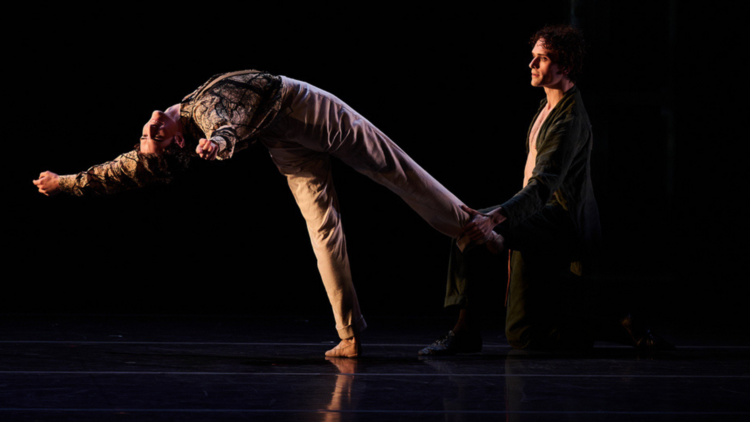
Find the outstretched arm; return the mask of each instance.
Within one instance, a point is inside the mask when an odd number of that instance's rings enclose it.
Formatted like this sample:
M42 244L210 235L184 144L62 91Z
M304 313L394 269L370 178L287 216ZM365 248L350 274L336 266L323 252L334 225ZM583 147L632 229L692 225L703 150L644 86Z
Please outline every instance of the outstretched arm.
M172 180L172 170L166 164L165 160L154 155L143 155L134 150L118 156L115 160L94 166L83 172L76 174L59 176L51 172L44 172L40 174L40 178L33 182L38 188L40 192L48 196L61 192L78 196L111 194L156 183L167 183Z

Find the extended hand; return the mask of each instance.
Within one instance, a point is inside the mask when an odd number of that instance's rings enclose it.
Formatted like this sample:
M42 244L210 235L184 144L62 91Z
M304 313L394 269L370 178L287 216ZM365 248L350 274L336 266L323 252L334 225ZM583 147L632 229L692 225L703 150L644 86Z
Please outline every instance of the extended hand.
M208 160L213 160L215 159L219 149L218 145L214 142L210 140L204 139L200 139L199 143L196 149L196 153L202 158Z
M486 214L481 213L462 204L461 208L470 215L471 219L463 228L463 231L473 240L482 243L484 243L492 239L492 232L494 227L504 221L505 217L496 210Z
M40 173L39 179L33 180L33 184L37 187L39 192L47 196L52 196L60 192L59 183L59 177L57 174L47 171Z

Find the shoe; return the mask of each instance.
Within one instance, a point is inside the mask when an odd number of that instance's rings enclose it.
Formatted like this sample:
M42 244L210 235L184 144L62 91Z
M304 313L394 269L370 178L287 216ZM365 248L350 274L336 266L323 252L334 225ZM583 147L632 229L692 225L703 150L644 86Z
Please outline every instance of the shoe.
M641 323L630 314L629 314L620 320L620 323L627 333L630 341L634 347L640 351L649 352L674 350L675 346L660 337L653 334L648 327Z
M456 334L451 330L443 337L439 339L432 344L422 349L417 353L421 356L451 356L460 353L476 353L481 352L482 346L482 337L478 334Z

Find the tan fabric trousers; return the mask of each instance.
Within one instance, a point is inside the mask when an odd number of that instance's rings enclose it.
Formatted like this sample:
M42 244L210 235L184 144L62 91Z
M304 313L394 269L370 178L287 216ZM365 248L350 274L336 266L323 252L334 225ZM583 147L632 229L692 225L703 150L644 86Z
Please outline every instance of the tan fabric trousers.
M435 180L374 125L333 95L309 84L283 76L282 100L285 108L276 123L261 135L260 140L268 149L280 172L287 177L289 187L305 219L320 273L333 309L337 329L341 338L349 338L366 328L366 323L361 313L352 280L338 202L331 175L330 156L335 157L397 194L424 219L440 232L455 238L461 236L461 228L469 216L459 208L462 202Z

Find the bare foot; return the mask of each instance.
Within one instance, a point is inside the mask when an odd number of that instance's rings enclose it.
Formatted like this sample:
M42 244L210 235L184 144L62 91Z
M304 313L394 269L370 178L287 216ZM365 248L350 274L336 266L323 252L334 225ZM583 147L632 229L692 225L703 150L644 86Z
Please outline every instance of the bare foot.
M361 344L356 337L353 337L349 339L344 339L335 347L325 352L325 356L330 357L343 357L350 358L359 357L362 353L362 349Z

